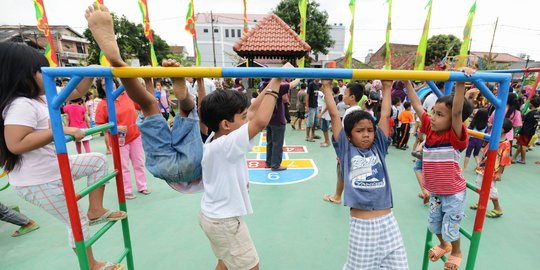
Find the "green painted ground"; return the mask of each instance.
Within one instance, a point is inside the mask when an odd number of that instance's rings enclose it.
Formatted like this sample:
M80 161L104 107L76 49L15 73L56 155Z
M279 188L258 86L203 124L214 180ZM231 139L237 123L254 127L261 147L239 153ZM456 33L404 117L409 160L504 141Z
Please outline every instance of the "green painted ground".
M250 193L255 213L246 219L260 257L261 269L341 269L346 257L348 232L348 208L323 202L322 195L333 192L335 185L335 156L333 148L320 148L318 143L304 142L304 132L294 131L289 127L286 132L286 142L291 145L307 145L309 153L291 155L291 158L313 158L319 169L318 176L303 183L279 186L251 185ZM198 226L197 217L199 209L200 195L182 195L172 190L163 182L150 176L148 180L154 192L148 196L141 196L128 202L129 218L134 251L136 269L213 269L216 261L206 238ZM537 269L534 251L540 241L540 208L535 200L540 192L539 181L540 167L533 162L540 159L540 148L528 153L528 165L512 165L505 173L499 188L504 215L500 219L486 221L477 262L476 269ZM0 200L6 205L18 204L22 211L40 224L42 229L20 238L9 237L17 227L0 221L0 269L18 270L37 269L77 269L76 257L68 247L65 226L56 219L19 198L11 188L0 193ZM403 235L411 269L420 269L426 229L427 207L423 206L417 196L419 189L412 171L412 158L408 151L396 150L392 148L387 158L394 195L394 211ZM122 248L119 223L95 245L94 251L98 258L104 260L115 260ZM116 208L115 188L111 185L107 188L106 206ZM471 232L475 213L467 208L464 227ZM92 140L92 150L104 152L102 138ZM479 197L470 191L467 200L472 203ZM474 174L470 171L465 174L470 182L474 180ZM430 269L442 269L442 263L434 263ZM76 189L81 190L85 183L78 181ZM464 250L468 251L468 241L463 241ZM87 202L82 202L83 207L87 207ZM92 232L98 230L92 226ZM74 153L72 144L70 150Z

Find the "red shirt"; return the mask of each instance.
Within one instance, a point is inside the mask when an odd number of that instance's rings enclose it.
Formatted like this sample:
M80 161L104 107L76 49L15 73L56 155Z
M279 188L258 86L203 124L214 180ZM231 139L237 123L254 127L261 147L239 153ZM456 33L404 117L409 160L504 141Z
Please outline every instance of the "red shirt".
M466 187L466 183L461 171L459 164L460 156L460 152L467 147L468 139L467 130L464 124L462 125L461 138L457 138L455 131L451 127L448 131L442 132L431 131L430 118L427 112L423 113L421 121L422 123L420 131L426 135L426 141L423 152L423 176L425 188L432 193L442 195L452 195L464 191Z
M124 92L115 100L115 104L117 123L119 126L123 125L127 126L127 130L125 140L125 144L128 144L140 136L140 132L136 124L137 116L135 103L131 100L125 92ZM97 104L95 120L96 124L104 124L109 122L108 115L106 99Z

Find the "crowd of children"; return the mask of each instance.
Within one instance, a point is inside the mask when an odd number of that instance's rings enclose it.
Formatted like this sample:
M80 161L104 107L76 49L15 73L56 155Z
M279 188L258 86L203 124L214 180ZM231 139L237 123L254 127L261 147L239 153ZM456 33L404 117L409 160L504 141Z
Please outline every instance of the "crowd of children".
M392 212L393 204L391 183L386 158L390 144L401 150L407 150L412 125L416 139L411 151L416 159L414 169L421 191L419 195L429 206L428 227L440 243L429 250L429 260L436 261L449 252L444 269L458 269L463 256L460 243L459 226L463 218L466 198L466 182L462 172L467 170L471 154L476 162L476 185L481 186L485 170L487 145L480 139L468 136L467 129L487 134L494 120L493 107L473 89L466 95L464 82L457 82L452 95L435 98L428 107L418 97L415 86L409 81L371 81L365 85L359 82L344 83L341 79L335 87L332 80L324 79L300 83L296 100L297 116L291 125L293 129L304 130L301 123L306 119L306 142L318 138L314 132L318 122L325 138L320 147L333 145L337 159L336 193L322 196L325 201L350 207L348 255L343 269L409 269L407 256L398 224ZM147 195L151 192L146 182L146 170L180 192L202 191L198 222L209 242L217 260L216 269L259 269L259 257L243 217L252 213L246 155L252 150L254 138L269 125L282 103L289 103L289 84L282 84L282 79L274 78L265 83L249 103L241 80L236 80L232 90L221 89L208 92L202 79L192 80L191 89L184 78L172 79L172 89L178 101L178 116L162 81L145 78L143 85L138 78L121 78L125 91L115 100L126 199L134 199L128 160L132 162L138 192ZM74 246L59 169L49 163L57 163L52 137L40 68L48 65L46 59L35 50L20 44L0 43L0 62L9 76L1 76L1 112L0 159L12 185L19 196L67 224L70 246ZM109 121L103 79L97 79L96 85L100 101L86 94L94 79L84 79L72 94L63 108L66 118L64 133L74 136L78 155L69 156L74 180L85 177L90 186L107 173L106 155L91 152L83 130ZM508 99L490 193L494 208L486 216L496 218L503 215L496 184L501 180L505 168L513 163L525 164L527 151L538 127L540 97L534 97L522 119L520 98L512 92ZM126 67L116 44L111 15L103 4L99 10L91 7L85 12L89 27L97 43L113 67ZM88 226L125 218L126 212L107 210L103 205L104 190L104 185L89 194L88 212L80 211L84 239L89 237ZM88 255L91 269L123 270L122 264L97 261L89 248ZM16 219L22 230L27 227L37 228L33 220L18 215ZM511 154L515 128L519 130L515 155ZM164 60L163 67L179 67L175 60ZM267 161L267 167L280 168L281 159L276 163ZM464 164L460 166L460 153L466 149ZM465 76L471 76L475 70L464 68ZM81 155L81 141L87 153ZM172 126L167 121L171 114L173 118Z

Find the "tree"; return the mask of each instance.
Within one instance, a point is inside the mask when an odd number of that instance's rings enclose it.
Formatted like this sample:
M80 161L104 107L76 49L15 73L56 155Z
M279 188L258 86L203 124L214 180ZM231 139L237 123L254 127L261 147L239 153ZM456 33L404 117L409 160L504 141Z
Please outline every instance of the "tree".
M175 60L179 63L184 67L188 67L193 65L193 62L187 59L187 56L184 54L176 54L170 53L166 55L167 60L168 59L172 59Z
M120 52L123 59L128 59L135 58L139 59L141 65L151 65L150 54L150 43L144 34L144 30L142 24L136 24L128 20L125 16L119 17L112 13L114 27ZM157 59L159 64L170 53L168 44L158 35L153 32L154 43L154 47ZM85 29L84 36L90 41L88 61L89 64L98 64L100 50L92 35L90 29Z
M446 57L459 55L459 51L461 46L461 42L460 39L453 35L446 35L443 34L434 36L428 39L427 44L426 57L426 61L425 65L428 66L434 63L438 63Z
M306 41L311 47L312 53L316 55L319 53L326 54L328 53L328 49L335 44L330 35L330 28L327 23L328 19L328 12L319 10L320 4L314 1L308 1L306 15L307 13L306 24ZM280 17L285 22L296 32L300 33L300 14L298 8L298 0L282 0L273 11L273 13ZM306 58L306 63L308 62L309 58Z
M484 70L504 70L509 68L510 67L510 63L502 64L496 63L495 58L499 55L495 53L490 54L492 55L487 54L483 55L482 60L482 67L480 67Z

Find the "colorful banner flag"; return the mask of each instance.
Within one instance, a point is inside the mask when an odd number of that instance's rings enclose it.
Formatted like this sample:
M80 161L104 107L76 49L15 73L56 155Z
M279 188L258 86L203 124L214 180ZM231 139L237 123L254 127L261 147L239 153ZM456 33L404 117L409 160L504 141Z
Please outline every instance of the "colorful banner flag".
M476 0L475 1L469 11L467 22L463 32L463 42L460 49L460 52L456 66L456 68L458 68L465 67L467 64L468 52L469 47L473 21L476 10Z
M45 49L45 54L44 54L48 61L51 67L56 67L59 65L54 45L47 18L44 5L42 0L34 0L34 4L36 12L37 26L38 29L43 32L47 40L47 43Z
M105 66L111 66L110 62L108 61L101 50L100 49L99 61L100 65ZM104 5L103 0L96 0L95 2L97 5L99 9L101 9L101 5Z
M351 23L349 28L350 36L349 44L344 58L344 67L349 69L352 68L352 52L353 46L354 30L355 10L355 1L357 0L350 0L349 7L352 16Z
M200 52L198 47L195 23L194 8L193 0L190 0L186 17L186 21L185 30L189 32L192 36L193 38L195 61L196 66L200 66L201 59L200 58Z
M391 69L391 51L389 37L390 39L391 23L391 14L392 4L392 0L387 0L388 6L388 19L386 33L386 49L384 69L388 69L387 70Z
M414 64L414 70L424 70L425 58L426 51L427 47L427 42L430 22L430 18L432 9L432 1L434 0L429 0L428 3L425 8L428 8L428 11L423 30L423 34L422 35L418 46Z
M151 51L150 53L152 66L154 67L158 66L158 63L154 48L154 44L152 32L150 25L149 15L148 13L147 0L138 0L139 5L143 19L144 34L150 42L150 47Z
M243 0L244 14L244 24L243 33L244 35L247 34L249 29L248 28L247 8L247 0Z
M298 1L298 5L300 16L300 23L299 25L300 29L300 33L299 35L301 39L305 41L306 33L306 29L307 9L307 0L300 0ZM305 57L301 57L303 58L297 60L297 66L303 68L305 65Z

